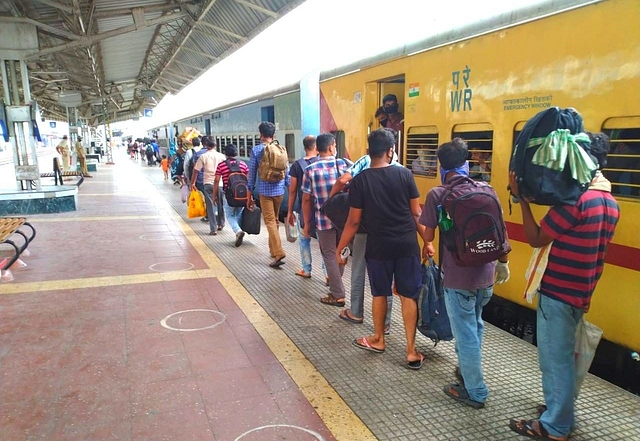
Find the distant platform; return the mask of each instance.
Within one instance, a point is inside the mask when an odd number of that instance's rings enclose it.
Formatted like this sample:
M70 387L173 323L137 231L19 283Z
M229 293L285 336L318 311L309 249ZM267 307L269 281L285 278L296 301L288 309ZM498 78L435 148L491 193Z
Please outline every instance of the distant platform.
M78 186L64 185L66 186L42 186L42 190L34 190L0 189L0 216L52 213L75 211L77 208L77 202Z

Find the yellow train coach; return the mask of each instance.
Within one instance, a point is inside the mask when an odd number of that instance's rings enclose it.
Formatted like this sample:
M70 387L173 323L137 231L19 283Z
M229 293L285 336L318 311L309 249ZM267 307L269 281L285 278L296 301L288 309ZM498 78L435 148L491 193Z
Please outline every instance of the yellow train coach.
M402 163L413 171L423 197L439 180L435 151L438 145L457 136L466 139L472 152L470 164L476 178L492 182L507 212L509 196L507 189L508 168L513 143L525 122L540 110L553 106L576 108L583 115L587 131L607 133L611 137L612 149L606 174L613 184L613 193L621 206L621 217L613 243L609 246L604 273L586 318L602 328L606 339L634 350L640 350L640 235L638 231L640 208L640 2L636 0L550 2L447 33L384 55L321 74L321 130L335 132L345 154L354 159L365 154L367 133L379 126L375 114L386 94L392 93L397 96L404 122L400 135L399 152ZM496 289L496 295L531 308L523 298L525 270L532 250L525 241L519 208L505 215L513 250L510 257L512 276L510 281ZM545 214L546 207L536 206L534 215L539 219Z

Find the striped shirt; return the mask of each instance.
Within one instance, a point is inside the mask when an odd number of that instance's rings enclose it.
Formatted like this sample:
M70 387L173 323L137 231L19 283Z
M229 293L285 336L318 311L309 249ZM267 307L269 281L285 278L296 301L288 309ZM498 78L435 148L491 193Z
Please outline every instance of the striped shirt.
M240 170L243 174L248 175L249 171L248 167L245 163L234 158L227 158L227 160L220 162L218 166L216 171L216 175L221 177L222 184L222 188L226 191L228 184L229 177L231 172L227 161L230 161L233 165L234 161L239 163Z
M548 264L541 283L540 293L577 308L588 310L591 298L603 270L607 245L611 241L620 215L618 204L609 192L595 190L587 190L574 206L565 205L552 207L541 222L541 228L554 239L549 256Z
M317 161L306 167L302 183L302 192L312 195L315 199L316 209L316 228L320 231L328 230L334 228L328 217L322 213L320 209L327 200L333 186L340 175L347 171L348 165L344 159L337 159L331 155L324 157L320 157ZM340 171L338 174L338 167L340 167Z

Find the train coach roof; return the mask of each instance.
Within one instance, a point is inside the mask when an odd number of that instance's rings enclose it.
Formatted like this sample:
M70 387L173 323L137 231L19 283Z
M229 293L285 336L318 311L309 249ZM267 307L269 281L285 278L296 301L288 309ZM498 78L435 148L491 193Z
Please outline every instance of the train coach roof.
M422 40L399 47L375 56L363 59L350 64L322 72L320 76L320 81L324 81L358 71L358 70L414 54L434 49L502 29L511 27L548 16L585 6L601 2L606 0L549 0L542 3L505 13L459 28L455 28L443 33L432 36Z

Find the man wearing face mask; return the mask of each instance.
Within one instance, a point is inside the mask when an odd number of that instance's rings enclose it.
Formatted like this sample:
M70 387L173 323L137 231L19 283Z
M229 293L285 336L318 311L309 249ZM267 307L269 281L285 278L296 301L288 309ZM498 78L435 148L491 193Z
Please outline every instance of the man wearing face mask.
M402 113L398 111L398 103L396 95L392 94L387 94L383 99L383 108L384 112L387 116L387 121L385 127L395 130L398 134L402 134L403 130L404 118Z
M354 324L362 324L364 319L364 294L366 269L365 252L367 240L367 232L356 232L353 242L352 251L351 278L350 289L350 307L342 310L339 316L341 319ZM338 179L332 189L330 196L342 192L349 182L362 172L371 166L371 157L368 153L359 159L343 174ZM393 297L387 297L387 310L384 331L386 336L390 333L391 313L393 302ZM403 167L397 160L397 155L394 151L390 164L396 166ZM396 136L390 129L386 129L391 135Z
M484 408L489 392L483 376L481 351L484 332L484 323L482 319L482 311L492 297L494 284L500 284L508 281L510 274L507 255L502 256L498 260L476 266L461 266L457 264L452 252L442 245L441 253L445 302L454 337L459 366L454 373L458 381L444 386L444 393L459 402L476 409ZM440 164L440 175L442 186L432 188L427 195L419 222L425 227L426 240L434 240L436 228L443 228L445 232L451 227L449 223L454 222L445 211L445 220L439 220L444 210L443 202L452 185L462 176L469 177L468 147L465 141L460 138L455 138L450 142L444 143L438 149L437 154Z
M340 175L345 173L349 165L346 161L335 156L337 150L335 138L331 133L323 133L316 138L316 146L319 156L318 160L310 165L305 169L302 181L302 210L304 218L304 229L302 233L303 237L309 237L310 216L312 212L311 205L315 199L316 209L316 226L318 241L329 281L330 291L328 295L320 299L323 304L342 307L345 305L345 292L342 277L345 264L339 265L335 258L336 246L339 236L338 230L334 227L328 217L322 213L320 209L327 200L334 184Z
M379 123L381 128L386 128L388 122L388 118L384 110L384 106L380 106L376 111L375 113L375 117L376 119Z
M406 349L406 367L413 370L420 370L425 360L425 356L416 350L415 339L418 310L417 301L421 284L421 252L416 233L420 234L425 243L424 255L434 255L433 245L425 239L425 228L417 222L421 213L418 190L413 175L408 169L391 165L394 154L395 139L393 133L387 129L377 129L368 136L370 167L356 176L351 184L349 213L336 255L336 261L342 262L340 251L353 239L361 223L368 233L365 256L371 286L374 334L353 340L354 347L376 353L385 352L384 322L387 309L387 299L392 296L392 288L395 279L396 289L400 297L407 344Z

